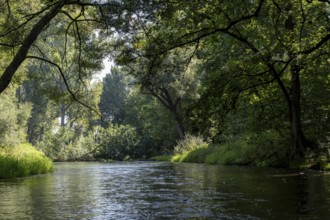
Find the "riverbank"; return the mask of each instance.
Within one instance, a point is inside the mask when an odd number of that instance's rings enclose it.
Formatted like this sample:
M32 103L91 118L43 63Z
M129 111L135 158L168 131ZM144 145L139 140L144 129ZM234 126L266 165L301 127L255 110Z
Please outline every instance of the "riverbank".
M41 152L37 150L29 144L23 144L13 147L0 147L0 179L8 179L28 176L38 174L42 174L54 171L53 170L53 162L49 159Z
M239 141L227 143L222 145L218 144L209 144L191 147L179 153L175 153L172 155L162 155L151 158L156 161L184 162L191 163L203 163L213 165L233 165L246 166L269 167L276 167L300 169L307 169L330 170L330 163L323 158L310 156L301 161L290 163L288 157L287 159L288 152L282 150L285 148L268 147L270 146L263 147L252 145L243 144Z

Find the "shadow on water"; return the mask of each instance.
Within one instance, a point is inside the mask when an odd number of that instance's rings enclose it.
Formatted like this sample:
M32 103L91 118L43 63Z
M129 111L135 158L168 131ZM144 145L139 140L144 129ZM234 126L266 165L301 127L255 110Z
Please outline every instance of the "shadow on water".
M200 164L183 164L140 162L130 163L56 163L56 173L13 180L0 181L0 219L327 219L330 214L330 173L322 173L315 171L307 171L303 173L297 173L293 171L265 168L212 166Z

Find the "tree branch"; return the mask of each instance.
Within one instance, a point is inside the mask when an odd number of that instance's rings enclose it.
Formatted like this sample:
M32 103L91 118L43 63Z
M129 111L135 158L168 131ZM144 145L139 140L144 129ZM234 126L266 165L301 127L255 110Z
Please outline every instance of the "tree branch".
M34 56L28 56L25 58L36 59L50 64L55 67L56 67L59 72L64 83L66 88L74 100L83 106L94 112L95 112L100 116L102 115L96 110L79 100L74 93L70 88L70 87L63 71L61 67L57 64L45 58Z
M157 54L157 55L161 55L167 52L176 48L183 47L183 46L198 42L200 40L203 38L210 36L216 33L222 32L225 33L229 31L232 27L236 27L234 26L239 23L259 16L260 13L265 0L260 0L257 8L253 13L249 15L243 16L233 21L230 21L228 25L226 27L213 29L213 30L206 28L183 35L178 39L180 39L189 38L190 36L199 35L193 38L169 47ZM151 54L152 57L155 54ZM206 31L209 29L211 31Z
M67 2L64 0L62 1L61 1L57 4L36 23L30 32L24 40L18 51L11 62L7 67L2 75L0 79L0 94L4 91L11 81L15 73L19 67L24 61L30 48L37 38L42 31L48 24L58 13L64 5Z
M330 33L328 34L324 37L315 45L309 49L299 52L299 54L309 54L320 48L324 44L329 40L330 40Z

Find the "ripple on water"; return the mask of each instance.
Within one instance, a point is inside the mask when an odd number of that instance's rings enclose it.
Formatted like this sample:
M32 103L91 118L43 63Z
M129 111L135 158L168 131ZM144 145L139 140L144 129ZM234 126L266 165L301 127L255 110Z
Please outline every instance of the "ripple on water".
M330 194L329 189L330 175L314 175L309 173L302 178L297 175L289 175L286 171L267 169L210 166L199 164L182 164L139 162L132 163L62 163L56 164L56 172L52 174L36 176L12 181L0 181L0 219L313 219L325 219L330 213ZM282 181L285 174L286 183Z

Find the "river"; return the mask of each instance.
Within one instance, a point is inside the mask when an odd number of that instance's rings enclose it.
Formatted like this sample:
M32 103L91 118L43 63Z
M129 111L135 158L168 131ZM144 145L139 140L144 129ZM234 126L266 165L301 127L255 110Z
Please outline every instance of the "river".
M0 219L128 219L261 219L329 219L330 213L330 173L315 171L306 171L302 173L287 170L266 168L226 166L215 166L200 164L182 164L147 162L109 163L55 163L56 170L53 174L40 175L12 180L0 180Z

